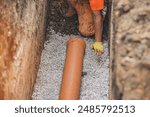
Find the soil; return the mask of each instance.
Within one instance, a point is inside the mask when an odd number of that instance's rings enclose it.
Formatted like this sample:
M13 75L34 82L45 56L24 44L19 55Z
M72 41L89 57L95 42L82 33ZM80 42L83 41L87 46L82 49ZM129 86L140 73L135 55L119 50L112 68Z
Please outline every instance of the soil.
M50 5L49 9L50 13L48 13L48 25L52 27L55 32L60 32L58 33L69 35L73 34L74 35L83 36L79 33L78 28L78 17L76 13L74 16L67 18L69 17L65 17L65 14L64 16L63 11L61 7L61 0L57 0L53 1L49 0L49 7ZM106 0L105 3L105 8L107 9L103 10L103 13L105 18L104 22L103 37L105 39L109 39L107 38L109 33L108 31L109 23L108 24L109 20L109 13L108 6L110 6L109 2L107 1L109 0ZM68 6L66 0L64 0L64 5L65 11L67 10Z
M117 88L116 88L115 92L114 97L117 97L114 99L150 99L150 1L148 0L126 0L124 1L116 0L113 2L114 12L114 24L115 28L114 32L115 50L115 54L114 58L115 62L114 66L115 76L115 81L114 79ZM119 96L115 95L119 92Z
M50 4L49 2L50 6L50 13L48 13L48 25L52 27L55 32L60 32L62 34L71 35L69 34L80 35L80 33L79 33L77 28L78 24L78 19L77 15L75 15L69 18L65 17L63 13L62 12L61 4L61 0L54 0L56 1L49 0ZM64 5L65 9L66 11L68 7L66 1L66 0L64 0L66 4Z

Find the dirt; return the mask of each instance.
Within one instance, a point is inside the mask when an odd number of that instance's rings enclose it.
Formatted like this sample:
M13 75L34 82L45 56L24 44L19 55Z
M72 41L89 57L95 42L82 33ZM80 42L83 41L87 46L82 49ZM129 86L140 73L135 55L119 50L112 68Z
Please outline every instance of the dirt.
M67 18L69 17L65 17L65 16L62 12L61 4L61 0L57 0L53 1L49 0L49 6L50 4L49 11L51 13L48 13L48 25L52 27L55 32L58 32L62 34L71 35L71 34L74 35L83 36L79 33L78 28L78 17L76 13L74 16ZM103 36L104 39L109 39L107 38L108 36L108 30L109 14L106 12L108 12L107 7L111 5L109 4L108 0L106 0L105 3L106 10L103 11L103 12L105 15L104 25ZM65 3L64 8L65 6L65 11L67 10L68 6L66 0L64 0Z
M63 13L62 12L61 5L61 1L59 0L54 0L56 1L49 0L50 4L49 2L50 6L50 12L48 17L49 21L48 19L48 25L50 25L53 29L55 32L59 32L59 33L68 35L69 34L80 35L80 33L79 33L77 28L78 24L78 19L77 15L75 15L69 18L65 17ZM68 6L65 0L66 5L65 3L65 7L67 11Z
M148 0L124 0L126 1L115 0L113 4L114 10L114 25L115 31L114 29L115 53L114 59L115 63L114 65L115 77L115 84L117 88L116 87L115 93L117 94L119 91L119 96L114 96L116 100L117 99L150 99L150 32L150 1Z

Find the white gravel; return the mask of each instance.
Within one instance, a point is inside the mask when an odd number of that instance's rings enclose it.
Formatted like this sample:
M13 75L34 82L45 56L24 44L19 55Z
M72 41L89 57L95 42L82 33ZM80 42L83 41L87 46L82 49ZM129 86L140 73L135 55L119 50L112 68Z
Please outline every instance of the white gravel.
M59 33L55 33L55 31L49 28L48 30L47 39L48 39L45 43L41 58L41 62L38 74L38 77L35 85L35 89L32 98L34 100L56 100L58 99L61 81L63 68L64 67L64 63L66 51L66 43L70 36L71 35L63 35ZM88 73L82 79L80 98L82 100L97 100L108 99L109 80L109 66L108 45L108 41L104 41L105 50L104 54L100 57L95 56L93 51L90 47L93 41L93 39L86 38L82 38L86 41L86 46L87 44L85 55L83 67L83 71Z

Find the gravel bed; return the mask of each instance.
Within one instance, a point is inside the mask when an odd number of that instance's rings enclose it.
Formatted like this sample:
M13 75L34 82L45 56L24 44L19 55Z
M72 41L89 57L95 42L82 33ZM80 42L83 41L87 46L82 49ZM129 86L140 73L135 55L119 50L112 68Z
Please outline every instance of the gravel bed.
M47 41L45 43L41 58L41 62L38 74L38 77L35 85L35 89L32 98L34 100L57 100L59 96L59 92L61 83L63 67L64 67L64 63L66 51L66 43L70 36L74 36L72 35L65 35L60 33L56 33L51 27L48 27ZM108 99L108 93L109 83L108 79L109 75L109 66L108 45L108 41L104 41L105 50L104 54L100 57L95 56L93 51L90 47L94 39L90 38L83 38L86 42L86 46L87 44L84 60L83 68L83 72L84 72L88 73L82 77L82 80L80 98L82 100L99 100Z

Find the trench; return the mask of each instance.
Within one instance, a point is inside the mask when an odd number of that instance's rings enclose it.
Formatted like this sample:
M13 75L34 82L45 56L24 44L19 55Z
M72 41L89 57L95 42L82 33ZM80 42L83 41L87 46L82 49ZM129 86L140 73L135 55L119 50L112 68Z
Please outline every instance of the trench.
M4 0L0 2L0 75L0 99L3 100L10 99L14 100L33 99L33 100L40 99L44 99L57 100L59 95L66 50L66 43L70 36L79 36L83 38L87 45L84 59L80 98L81 100L108 99L150 99L150 32L150 24L149 26L150 18L150 0L137 0L134 2L131 0L122 1L118 0L106 0L107 11L104 23L104 28L103 35L105 50L104 54L100 57L95 56L93 50L89 47L93 43L94 37L83 37L78 30L78 22L77 15L70 18L65 18L60 12L60 7L59 0L51 1L53 0L18 0L14 1Z
M49 4L48 20L47 24L46 35L46 41L44 44L44 48L42 52L40 65L38 71L37 78L32 97L33 100L57 100L59 96L60 87L62 78L64 64L66 52L66 43L70 36L79 36L83 38L85 40L86 44L85 56L83 62L83 71L81 87L80 94L80 99L83 100L98 100L109 99L109 32L108 34L109 28L108 30L109 24L109 9L106 10L108 11L104 11L105 15L103 35L104 46L105 50L102 56L96 56L91 48L91 44L93 43L94 37L84 37L79 33L77 28L78 24L77 17L76 15L70 18L66 18L62 16L59 9L58 0L53 1L51 0ZM107 1L106 6L107 8L109 4Z

